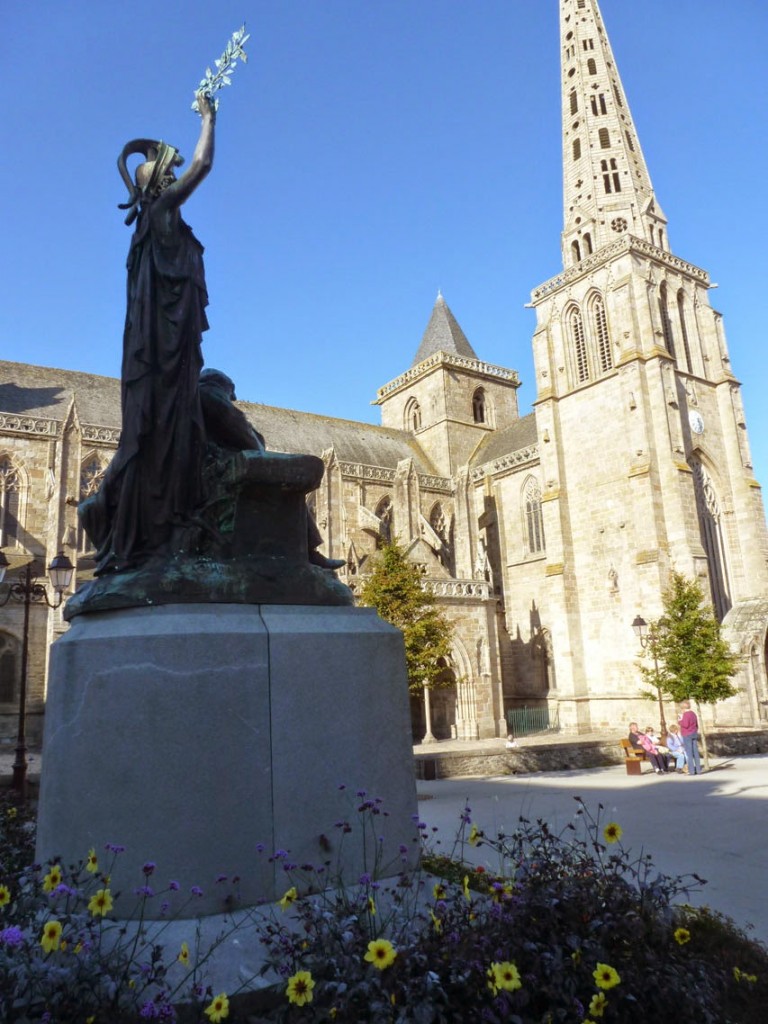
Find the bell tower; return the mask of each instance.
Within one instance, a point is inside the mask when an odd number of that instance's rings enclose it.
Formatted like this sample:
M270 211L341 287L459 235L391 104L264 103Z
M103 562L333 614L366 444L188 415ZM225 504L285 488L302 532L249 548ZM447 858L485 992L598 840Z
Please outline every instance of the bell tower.
M564 222L561 239L563 270L531 292L537 319L533 342L537 393L535 404L541 459L542 501L547 562L542 614L551 628L561 697L573 702L572 719L615 720L611 693L625 702L637 689L636 654L629 625L638 612L648 619L658 616L671 568L699 578L720 620L736 613L741 604L768 595L768 537L760 488L754 477L739 383L731 365L721 314L710 305L710 274L671 252L666 219L657 200L597 0L560 0Z

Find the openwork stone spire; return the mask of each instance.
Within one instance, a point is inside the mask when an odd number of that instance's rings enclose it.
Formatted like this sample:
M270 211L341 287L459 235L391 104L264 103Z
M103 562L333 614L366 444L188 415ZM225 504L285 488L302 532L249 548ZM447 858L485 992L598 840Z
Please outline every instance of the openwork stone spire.
M560 0L563 142L564 226L562 244L564 267L573 266L601 247L628 232L668 251L667 221L656 200L635 127L604 26L597 0Z

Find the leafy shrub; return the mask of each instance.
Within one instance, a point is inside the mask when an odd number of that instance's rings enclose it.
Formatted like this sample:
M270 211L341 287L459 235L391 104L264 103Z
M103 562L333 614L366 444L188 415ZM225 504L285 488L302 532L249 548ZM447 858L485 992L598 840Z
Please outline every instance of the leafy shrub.
M129 932L110 918L109 864L121 849L109 846L103 871L94 850L70 869L57 864L6 869L24 860L24 834L5 816L2 833L4 904L0 909L0 1020L106 1024L150 1019L210 1022L393 1022L397 1024L480 1022L518 1024L617 1024L673 1017L677 1024L756 1024L764 1019L768 952L724 917L681 902L704 883L696 876L671 878L655 871L650 855L634 856L622 847L620 825L602 822L602 806L593 816L577 797L573 822L557 834L544 822L521 819L512 834L484 835L466 807L451 856L435 854L427 826L418 824L425 851L419 870L408 870L409 850L402 846L400 865L383 864L377 827L381 803L358 791L348 819L335 824L340 841L333 859L326 840L317 865L293 865L289 851L275 851L270 859L286 875L285 895L274 905L239 912L230 927L264 951L263 975L270 988L257 1011L247 997L205 985L204 973L215 948L164 949L154 930ZM193 918L195 891L183 896L173 882L157 887L155 866L147 864L136 893L139 916L154 899L168 902L167 914ZM357 828L363 828L370 860L359 879L342 878L344 838ZM468 847L487 846L497 871L467 866Z

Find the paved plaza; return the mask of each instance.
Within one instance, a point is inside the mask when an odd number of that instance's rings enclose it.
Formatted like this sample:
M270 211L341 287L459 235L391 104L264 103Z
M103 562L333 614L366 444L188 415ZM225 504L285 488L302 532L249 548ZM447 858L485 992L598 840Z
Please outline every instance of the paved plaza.
M616 821L623 827L623 846L652 853L655 866L667 874L697 873L709 882L702 891L691 895L690 903L707 905L730 916L741 926L754 925L753 936L768 943L768 874L765 869L768 846L768 756L746 756L729 760L713 758L711 771L701 776L627 776L623 766L565 772L484 778L468 778L418 782L419 812L424 823L438 827L443 847L449 853L465 801L472 808L472 820L489 833L512 830L521 815L531 820L541 818L557 829L572 821L577 806L572 797L581 796L594 814L601 802L605 808L603 822ZM468 859L491 870L499 868L492 850L466 847Z

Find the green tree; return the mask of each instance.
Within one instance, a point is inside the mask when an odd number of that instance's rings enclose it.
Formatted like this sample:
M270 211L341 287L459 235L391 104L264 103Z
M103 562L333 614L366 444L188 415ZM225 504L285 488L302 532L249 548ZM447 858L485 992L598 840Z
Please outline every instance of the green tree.
M400 629L404 638L409 690L413 695L424 694L427 729L427 737L431 737L431 724L429 708L429 690L451 684L446 682L445 664L449 661L453 636L453 627L435 603L434 595L422 587L422 576L418 568L408 560L404 549L395 541L384 546L377 552L372 572L365 582L359 596L360 603L375 608L381 618Z
M709 767L706 736L701 724L700 704L714 704L738 693L731 681L740 661L721 636L721 627L705 597L699 583L673 571L670 584L664 595L663 615L650 626L655 635L655 651L658 662L658 676L653 669L643 668L646 680L661 688L675 703L688 699L695 704L701 734L705 766Z

